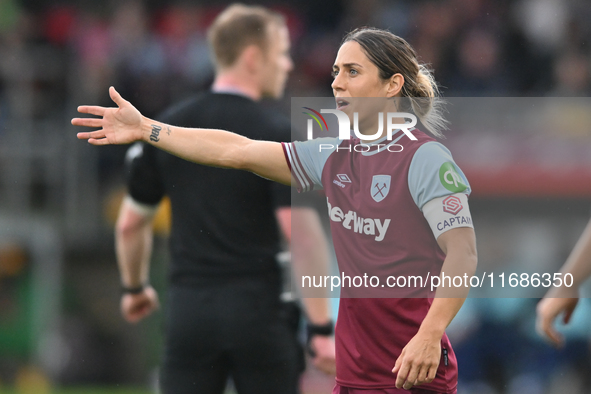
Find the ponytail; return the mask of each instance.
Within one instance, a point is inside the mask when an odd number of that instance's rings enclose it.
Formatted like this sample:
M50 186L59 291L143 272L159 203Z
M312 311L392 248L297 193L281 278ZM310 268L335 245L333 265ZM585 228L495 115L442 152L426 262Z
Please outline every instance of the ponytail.
M403 103L407 100L402 100L403 104L401 110L407 110L415 113L427 130L436 137L443 137L442 130L447 129L447 122L443 116L443 106L444 102L441 98L437 84L430 70L418 62L414 49L403 39L388 31L374 28L359 28L346 35L342 42L354 41L361 45L367 56L378 68L381 78L385 81L398 72L404 77L404 84L401 91L403 98L407 98L409 102Z

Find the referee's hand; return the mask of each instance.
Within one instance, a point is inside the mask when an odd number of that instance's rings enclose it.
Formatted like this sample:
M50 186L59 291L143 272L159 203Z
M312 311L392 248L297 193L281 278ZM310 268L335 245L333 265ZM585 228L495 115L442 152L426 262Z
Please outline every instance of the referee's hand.
M314 353L312 360L315 367L326 374L335 376L336 372L335 345L333 336L314 335L310 342L310 346Z
M151 286L146 286L141 293L133 294L127 293L122 295L121 302L121 312L125 320L131 323L136 323L146 317L159 308L159 301L157 293Z
M117 104L118 108L109 108L98 106L78 106L78 112L86 114L96 115L101 118L76 118L72 119L72 124L76 126L90 127L101 129L91 132L82 132L77 134L78 139L86 139L90 143L94 145L127 144L141 139L142 135L141 133L142 115L132 104L122 98L114 87L110 87L109 92L111 99Z

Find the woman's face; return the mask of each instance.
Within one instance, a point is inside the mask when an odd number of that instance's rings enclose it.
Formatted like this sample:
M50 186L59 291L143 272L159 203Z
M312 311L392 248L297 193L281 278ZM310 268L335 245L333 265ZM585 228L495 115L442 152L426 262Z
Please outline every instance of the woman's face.
M331 86L335 97L337 108L347 114L353 123L353 112L358 112L360 129L363 134L374 134L377 129L378 113L387 111L392 102L385 98L399 96L404 79L399 73L388 80L383 80L379 75L379 69L366 55L360 45L354 41L349 41L340 46L333 68L334 81Z
M334 81L331 85L335 98L358 97L387 97L389 84L380 78L378 69L365 54L361 46L356 41L348 41L342 45L338 52L333 68Z

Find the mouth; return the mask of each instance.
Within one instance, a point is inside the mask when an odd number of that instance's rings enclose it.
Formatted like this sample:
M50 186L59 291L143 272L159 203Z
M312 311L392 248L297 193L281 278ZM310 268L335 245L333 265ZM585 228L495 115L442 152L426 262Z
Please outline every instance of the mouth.
M341 98L336 98L336 105L338 110L340 110L344 108L349 105L349 102Z

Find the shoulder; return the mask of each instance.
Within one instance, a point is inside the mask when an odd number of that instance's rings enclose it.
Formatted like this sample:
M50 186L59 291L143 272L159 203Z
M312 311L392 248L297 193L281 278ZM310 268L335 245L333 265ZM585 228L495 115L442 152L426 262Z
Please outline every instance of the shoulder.
M470 194L471 190L467 178L459 167L455 162L450 151L442 144L434 140L422 144L414 153L410 166L408 174L408 183L410 192L418 207L422 208L424 204L432 199L455 193L461 193Z
M420 162L435 162L443 160L453 160L451 153L443 144L435 140L431 139L426 141L419 146L414 153L413 157L413 161Z

